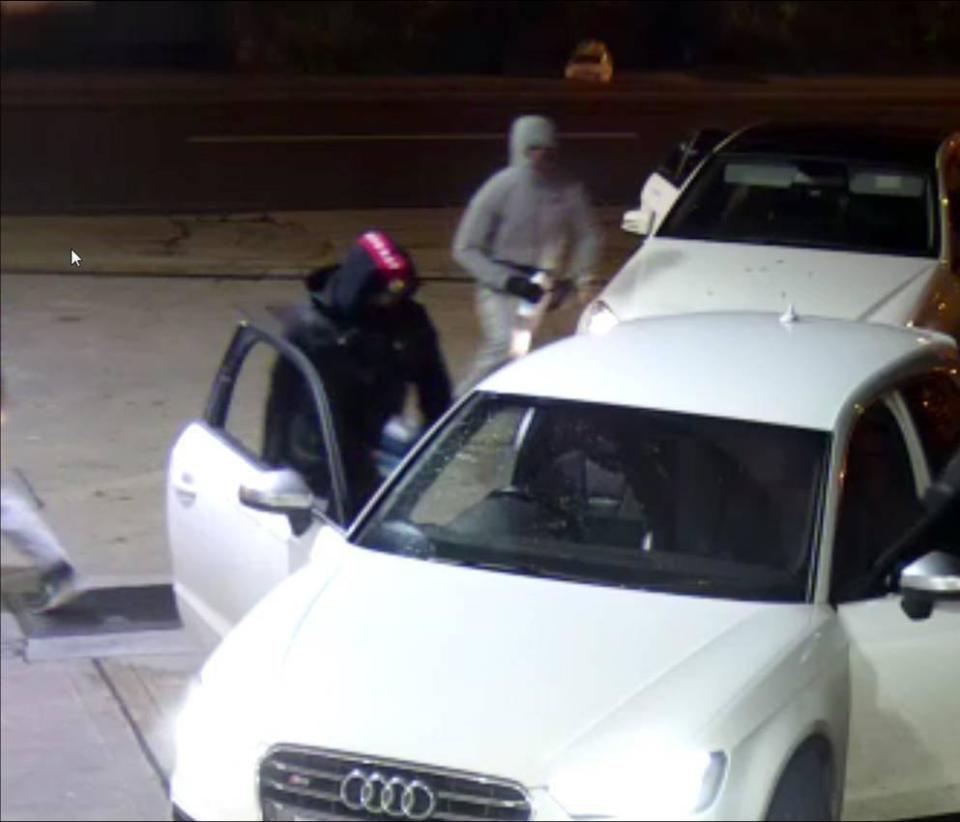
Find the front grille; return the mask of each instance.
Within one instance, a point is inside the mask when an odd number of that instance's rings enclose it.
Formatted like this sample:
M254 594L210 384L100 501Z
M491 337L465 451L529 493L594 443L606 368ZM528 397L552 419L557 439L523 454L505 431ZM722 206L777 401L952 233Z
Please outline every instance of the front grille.
M261 763L259 777L261 809L265 820L361 820L493 820L511 822L531 819L531 803L522 788L506 781L377 758L300 748L281 746L271 750Z

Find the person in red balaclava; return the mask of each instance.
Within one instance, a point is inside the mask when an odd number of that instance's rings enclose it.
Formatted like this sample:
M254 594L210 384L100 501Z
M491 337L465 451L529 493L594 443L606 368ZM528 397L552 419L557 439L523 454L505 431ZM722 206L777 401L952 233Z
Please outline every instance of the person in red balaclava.
M435 329L425 308L413 298L419 284L413 260L384 232L370 230L359 237L340 264L316 270L305 280L310 302L299 308L285 328L285 337L307 355L322 380L327 393L346 474L350 516L360 509L381 481L374 455L389 420L403 412L409 386L415 388L424 425L429 426L443 414L451 402L451 386ZM329 495L329 477L318 420L298 370L281 356L274 368L265 422L264 457L269 464L297 469L320 497Z

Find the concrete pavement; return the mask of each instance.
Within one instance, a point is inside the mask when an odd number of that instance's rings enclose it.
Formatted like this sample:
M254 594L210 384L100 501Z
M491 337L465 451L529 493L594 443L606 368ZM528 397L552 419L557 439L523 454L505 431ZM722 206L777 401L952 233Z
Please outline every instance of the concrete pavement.
M169 820L168 784L174 763L175 720L192 678L202 662L202 655L189 647L174 655L127 655L121 658L67 659L29 663L22 658L24 639L12 614L0 613L0 796L0 820ZM4 594L31 585L33 571L5 566L3 573Z
M444 209L397 209L197 215L25 216L0 216L0 272L14 273L108 274L118 276L145 276L300 277L314 267L339 259L352 240L361 232L375 226L392 234L411 252L424 278L463 279L464 275L450 258L449 246L462 209ZM618 230L622 208L601 208L596 211L606 239L600 274L611 275L638 241ZM70 265L71 248L82 257L79 267Z
M0 815L5 820L159 820L169 818L169 806L162 781L147 759L115 695L106 684L95 661L79 661L30 664L18 659L3 659L1 678L3 698L0 714L0 788L2 792Z

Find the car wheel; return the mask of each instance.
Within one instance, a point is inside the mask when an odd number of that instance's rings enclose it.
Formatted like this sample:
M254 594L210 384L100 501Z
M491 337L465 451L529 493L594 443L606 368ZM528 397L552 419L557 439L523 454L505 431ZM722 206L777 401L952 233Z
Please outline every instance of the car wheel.
M819 822L830 822L833 818L830 799L830 779L828 766L813 747L806 747L794 757L784 772L777 787L766 816L767 822L791 822L795 820L809 820Z

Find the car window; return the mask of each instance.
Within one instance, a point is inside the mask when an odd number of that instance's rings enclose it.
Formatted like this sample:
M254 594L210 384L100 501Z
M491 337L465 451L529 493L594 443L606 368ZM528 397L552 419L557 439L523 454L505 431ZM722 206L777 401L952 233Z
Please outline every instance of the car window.
M923 512L907 447L898 424L886 405L878 402L869 408L858 421L852 432L843 469L843 486L834 541L831 593L834 602L843 602L863 596L881 594L879 590L863 592L862 587L881 555L917 521Z
M364 547L517 573L561 577L585 583L643 588L695 595L779 601L804 601L809 591L810 562L827 437L825 433L753 423L585 403L482 395L466 407L383 500L354 541Z
M301 474L315 493L322 497L329 496L329 468L317 409L298 368L266 343L260 342L254 345L244 360L237 375L223 428L230 438L250 456L269 468L292 468Z
M939 256L939 222L934 218L936 197L930 172L920 169L867 165L839 160L809 160L787 157L759 157L721 154L711 159L692 182L659 231L660 236L727 242L769 244L913 256Z
M938 476L952 456L960 449L960 386L955 379L945 374L938 374L913 381L902 388L902 393L916 425L933 478Z
M263 459L266 403L269 391L271 371L276 356L274 350L265 344L257 343L248 353L237 375L223 428L247 454L259 460Z

